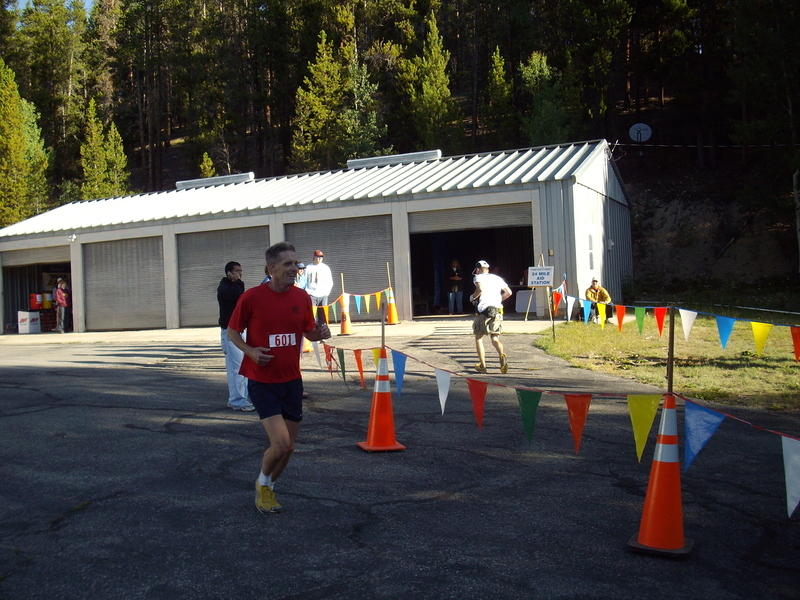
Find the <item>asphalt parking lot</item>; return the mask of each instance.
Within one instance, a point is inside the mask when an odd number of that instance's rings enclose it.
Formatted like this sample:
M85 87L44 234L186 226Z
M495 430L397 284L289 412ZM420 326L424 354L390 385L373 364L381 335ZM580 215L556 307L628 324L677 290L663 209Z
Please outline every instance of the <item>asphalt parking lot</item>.
M416 599L800 598L800 514L787 519L781 447L776 436L727 419L683 478L684 526L695 547L684 561L631 553L625 543L638 530L658 420L654 426L641 463L637 463L625 395L658 392L653 388L572 368L530 347L531 337L550 324L510 323L506 340L512 367L506 376L493 367L485 377L469 372L475 360L468 319L450 319L387 327L386 344L409 355L402 395L393 394L397 439L408 447L401 453L365 453L355 443L365 439L372 394L372 358L365 358L367 389L360 389L350 350L379 345L379 328L354 324L354 335L330 340L345 353L347 380L319 368L312 352L302 357L308 399L296 452L276 491L285 511L265 516L254 511L252 489L265 439L255 415L227 410L224 367L216 329L0 337L0 599L105 598ZM593 400L579 455L574 453L561 391L604 393ZM532 442L524 436L515 390L518 386L552 390L541 398ZM800 436L800 415L729 409L745 420ZM475 426L466 374L490 384L482 429ZM433 368L454 372L443 415Z

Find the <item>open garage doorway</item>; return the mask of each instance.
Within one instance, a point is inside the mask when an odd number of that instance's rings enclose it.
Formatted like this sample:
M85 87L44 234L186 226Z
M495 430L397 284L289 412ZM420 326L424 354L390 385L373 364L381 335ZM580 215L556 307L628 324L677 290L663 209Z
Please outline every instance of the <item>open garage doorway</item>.
M475 263L482 259L488 261L492 272L504 278L514 292L519 289L524 280L528 265L533 265L533 252L532 231L530 226L417 233L410 234L413 317L441 314L448 314L448 272L452 259L460 261L463 278L463 314L472 314L472 308L468 299L474 288L472 281L472 273ZM508 301L508 306L513 306L513 299Z

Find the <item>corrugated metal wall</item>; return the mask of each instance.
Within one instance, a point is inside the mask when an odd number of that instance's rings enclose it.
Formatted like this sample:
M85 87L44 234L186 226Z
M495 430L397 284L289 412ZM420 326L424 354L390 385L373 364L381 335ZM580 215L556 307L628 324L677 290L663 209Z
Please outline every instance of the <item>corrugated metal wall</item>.
M461 208L453 208L445 210L425 211L409 213L409 233L495 228L509 226L520 226L531 225L532 221L531 207L529 203Z
M331 269L335 284L329 298L331 302L341 294L341 282L340 273L344 274L345 290L352 294L367 294L387 288L387 261L390 265L393 286L395 281L393 258L392 224L390 215L289 224L285 225L285 239L295 246L299 259L310 264L314 249L322 249L325 254L325 261ZM357 314L354 303L350 302L351 320L375 319L378 315L373 302L371 315Z
M68 245L56 246L9 251L2 252L2 265L5 267L52 263L62 263L70 261L70 249Z
M265 263L264 252L269 246L269 227L242 228L182 234L177 235L177 244L179 279L179 295L180 325L184 327L217 325L219 313L216 297L216 290L220 280L224 275L224 265L230 261L240 262L243 269L243 278L246 289L257 285L263 280Z
M84 271L85 275L84 286L87 330L113 330L159 328L166 328L164 284L164 269L162 237L148 237L87 244L83 244Z

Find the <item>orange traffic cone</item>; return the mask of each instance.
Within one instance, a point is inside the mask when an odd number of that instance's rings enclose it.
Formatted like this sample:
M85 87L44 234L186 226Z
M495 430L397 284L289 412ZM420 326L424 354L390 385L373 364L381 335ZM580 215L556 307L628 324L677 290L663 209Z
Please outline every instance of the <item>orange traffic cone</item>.
M389 380L387 356L385 347L381 347L378 365L367 436L367 441L356 443L360 448L366 451L389 451L406 450L405 446L397 442L395 434L392 403Z
M343 292L340 298L341 302L340 335L351 335L350 327L349 306L349 299L350 295Z
M385 290L385 293L387 305L387 319L386 324L389 325L400 324L396 307L393 291L391 287Z
M628 544L633 550L676 557L689 554L694 541L684 538L677 422L675 406L675 397L671 394L665 394L657 442L645 499L639 532L629 540Z

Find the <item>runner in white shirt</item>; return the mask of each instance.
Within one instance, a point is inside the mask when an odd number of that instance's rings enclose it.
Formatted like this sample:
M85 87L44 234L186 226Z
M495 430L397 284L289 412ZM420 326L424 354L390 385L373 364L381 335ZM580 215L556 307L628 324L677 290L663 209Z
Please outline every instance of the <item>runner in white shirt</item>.
M306 266L305 272L306 278L306 283L305 290L311 296L313 307L328 305L328 298L333 286L332 274L330 269L327 265L323 263L324 257L323 251L318 249L314 251L312 264Z
M489 273L489 263L483 260L476 262L474 283L476 288L470 299L473 303L477 302L476 307L477 312L473 324L473 329L479 361L475 368L480 373L486 373L485 352L482 337L489 334L492 343L498 354L501 373L507 373L508 369L507 358L500 337L502 330L503 311L502 302L513 295L507 283L499 276Z

